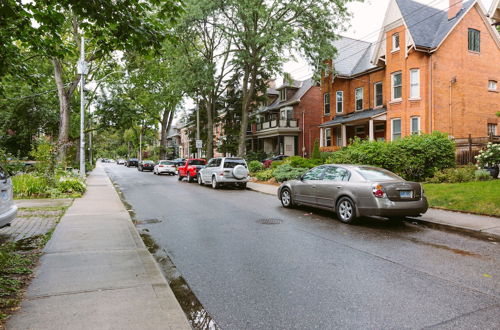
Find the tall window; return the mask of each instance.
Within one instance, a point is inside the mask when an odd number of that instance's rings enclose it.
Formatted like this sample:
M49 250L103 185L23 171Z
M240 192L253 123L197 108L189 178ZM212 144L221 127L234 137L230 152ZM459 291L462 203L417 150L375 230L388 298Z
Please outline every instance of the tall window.
M394 33L392 36L392 50L395 51L399 50L400 48L400 40L399 33Z
M411 70L410 71L410 99L419 99L420 97L420 70L418 69L413 69Z
M330 113L330 95L329 93L325 93L324 96L324 113L325 115L329 115Z
M337 127L336 130L336 146L341 146L343 145L342 138L342 131L341 127Z
M280 90L280 101L285 101L286 99L286 89L284 88Z
M420 117L411 117L410 120L410 125L411 131L409 132L413 135L418 135L420 132Z
M469 51L480 52L480 31L477 31L479 30L469 28L468 31L468 49Z
M487 129L488 127L488 135L492 135L496 136L497 134L497 124L490 124L492 123L488 124Z
M343 111L343 91L337 91L336 94L336 113L342 113Z
M355 110L362 110L363 108L363 88L361 87L355 89Z
M391 119L391 131L392 141L394 141L401 138L401 118Z
M325 146L330 147L331 145L331 128L325 128Z
M397 72L392 74L392 100L400 100L402 97L402 74L401 72Z
M379 107L383 105L383 87L382 82L379 82L374 84L374 105L375 107Z

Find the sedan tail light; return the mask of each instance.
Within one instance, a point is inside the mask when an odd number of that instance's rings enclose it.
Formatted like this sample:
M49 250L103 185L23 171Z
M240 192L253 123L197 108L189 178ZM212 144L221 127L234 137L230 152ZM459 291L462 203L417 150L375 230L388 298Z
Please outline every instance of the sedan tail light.
M386 197L386 195L384 191L382 186L379 184L375 185L372 185L372 192L374 196L378 198L382 198Z
M164 167L164 165L159 165L159 167Z

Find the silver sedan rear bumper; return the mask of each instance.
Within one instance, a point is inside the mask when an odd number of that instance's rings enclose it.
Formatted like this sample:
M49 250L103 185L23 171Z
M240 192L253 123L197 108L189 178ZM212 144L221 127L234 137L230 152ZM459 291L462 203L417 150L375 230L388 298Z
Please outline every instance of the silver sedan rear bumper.
M18 208L16 205L12 205L8 210L1 214L0 215L0 229L8 224L16 217Z
M375 199L374 203L369 203L373 205L366 207L358 206L358 216L379 216L383 217L400 216L419 216L427 211L428 207L427 199L424 197L419 200L415 201L392 201L387 198L373 198Z

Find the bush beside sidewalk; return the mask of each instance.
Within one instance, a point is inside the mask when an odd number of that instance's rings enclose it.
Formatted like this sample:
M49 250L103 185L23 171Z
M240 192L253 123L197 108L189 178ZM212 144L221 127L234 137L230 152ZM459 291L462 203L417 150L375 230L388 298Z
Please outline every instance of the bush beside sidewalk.
M431 208L421 217L411 219L423 223L442 228L470 233L478 235L491 237L500 238L500 217L495 217L471 214ZM248 188L255 191L272 195L277 196L278 185L258 183L259 182L249 182L247 185ZM488 181L491 182L498 182L496 181Z
M75 201L62 218L45 249L35 278L29 287L20 311L10 318L7 324L8 328L17 329L31 328L35 323L37 329L88 329L105 328L128 329L191 329L185 315L155 261L144 245L116 191L102 168L99 164L87 179L87 191L83 197Z

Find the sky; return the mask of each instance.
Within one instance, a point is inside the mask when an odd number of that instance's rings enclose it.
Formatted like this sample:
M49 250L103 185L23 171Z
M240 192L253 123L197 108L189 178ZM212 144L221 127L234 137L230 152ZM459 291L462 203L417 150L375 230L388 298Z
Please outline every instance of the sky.
M377 38L382 25L386 10L390 0L366 0L363 2L354 2L347 5L353 16L350 21L350 28L346 31L340 34L344 36L367 41L375 42ZM284 71L291 73L293 78L299 80L306 79L312 75L312 70L303 59L296 62L287 62L284 67ZM449 0L414 0L422 3L431 5L437 8L444 9L449 6ZM489 9L493 0L480 0L487 11ZM277 83L281 84L281 80L278 76Z

